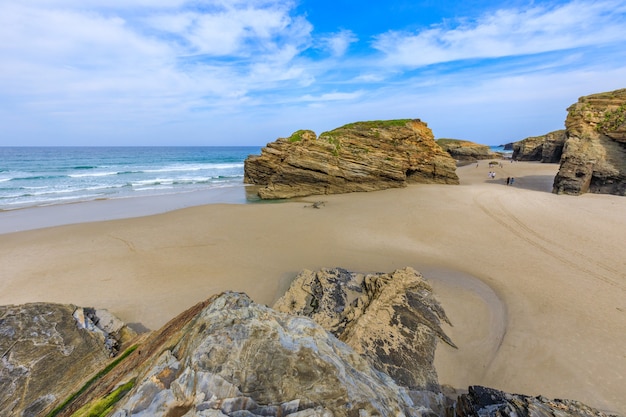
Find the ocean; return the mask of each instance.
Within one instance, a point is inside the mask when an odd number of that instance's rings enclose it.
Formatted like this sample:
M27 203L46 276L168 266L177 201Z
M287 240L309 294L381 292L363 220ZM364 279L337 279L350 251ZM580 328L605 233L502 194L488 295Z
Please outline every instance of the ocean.
M243 186L244 160L248 155L260 153L261 147L0 147L0 210L11 210L30 207L55 205L85 201L171 194L208 189Z

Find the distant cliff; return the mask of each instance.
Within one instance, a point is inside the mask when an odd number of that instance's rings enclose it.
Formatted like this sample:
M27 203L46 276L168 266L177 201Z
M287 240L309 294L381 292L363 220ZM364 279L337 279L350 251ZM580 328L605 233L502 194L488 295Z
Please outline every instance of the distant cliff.
M568 194L577 195L588 192L626 196L626 88L615 91L591 95L579 98L578 102L569 107L566 122L566 140L559 170L554 181L553 192L559 194Z
M264 199L275 199L302 196L368 191L402 187L412 183L431 183L458 184L455 161L435 143L431 130L421 120L400 120L376 121L352 123L317 136L312 131L306 130L297 131L288 138L281 138L263 148L261 154L248 157L244 165L244 182L261 186L257 194Z
M566 130L557 130L541 136L531 137L519 141L512 144L513 153L512 158L519 161L540 161L544 163L559 163L566 138Z
M442 149L450 154L455 160L462 161L472 161L488 159L500 158L500 155L492 152L489 146L463 140L442 138L435 141Z

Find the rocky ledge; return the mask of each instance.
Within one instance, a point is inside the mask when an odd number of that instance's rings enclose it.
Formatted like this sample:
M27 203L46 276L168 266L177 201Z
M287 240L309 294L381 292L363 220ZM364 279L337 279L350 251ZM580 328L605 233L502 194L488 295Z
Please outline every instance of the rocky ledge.
M302 196L368 191L402 187L412 183L431 183L458 184L455 161L435 143L432 131L421 120L400 120L378 121L352 123L317 136L310 130L297 131L288 138L280 138L263 148L261 154L248 157L244 164L244 183L259 185L258 195L263 199L278 199Z
M554 180L553 193L577 195L589 192L626 196L626 89L580 97L577 103L569 107L565 124L567 137L564 147L559 170Z
M471 162L479 160L492 159L497 159L502 157L499 154L492 152L489 146L479 144L469 141L453 139L440 138L442 139L437 139L436 143L445 151L449 153L451 157L458 161L469 161Z
M561 157L566 138L566 130L557 130L541 136L529 137L512 144L513 153L512 158L519 161L540 161L543 163L558 163Z

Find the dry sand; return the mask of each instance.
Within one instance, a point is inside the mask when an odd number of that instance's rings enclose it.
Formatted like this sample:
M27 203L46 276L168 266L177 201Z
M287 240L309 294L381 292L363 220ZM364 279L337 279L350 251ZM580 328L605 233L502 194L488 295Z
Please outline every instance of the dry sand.
M459 347L457 351L442 343L437 350L436 365L441 383L461 389L475 383L518 393L579 400L600 409L626 414L626 198L605 195L557 196L549 192L558 165L533 163L508 163L496 168L497 179L487 179L487 163L459 168L460 186L426 185L377 192L317 197L277 204L212 204L138 218L77 224L0 235L0 304L17 304L35 301L57 302L106 308L130 323L140 323L153 330L194 303L224 290L245 291L259 303L272 304L299 270L338 266L359 272L389 271L411 265L431 281L454 326L445 329ZM320 199L326 203L320 210L305 206ZM513 186L504 185L506 175L517 178ZM24 211L16 221L28 222L29 211Z

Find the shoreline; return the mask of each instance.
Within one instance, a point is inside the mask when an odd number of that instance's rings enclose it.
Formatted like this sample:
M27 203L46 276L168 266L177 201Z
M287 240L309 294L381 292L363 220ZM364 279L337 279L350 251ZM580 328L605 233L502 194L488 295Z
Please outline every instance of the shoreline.
M441 384L464 390L469 385L483 385L515 393L577 400L599 409L626 414L623 381L626 370L622 347L626 345L626 255L623 245L625 197L603 195L559 196L550 193L551 181L559 165L526 162L504 163L493 180L487 177L487 163L457 168L461 185L419 185L368 193L316 196L274 204L213 204L193 206L147 216L74 224L0 235L0 268L6 278L0 281L0 304L20 304L33 301L56 302L107 309L125 321L155 329L186 308L217 293L228 290L245 292L256 302L272 305L300 270L339 267L358 272L387 272L410 266L425 276L454 326L443 326L459 349L439 343L435 363ZM307 206L322 199L326 204L318 210ZM506 186L506 176L515 176L515 186Z
M254 193L254 186L243 184L206 189L144 196L131 196L111 198L103 198L85 201L44 205L4 210L0 210L0 234L11 233L73 224L133 218L154 215L196 206L215 204L254 204L259 202L259 198Z

